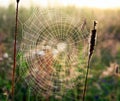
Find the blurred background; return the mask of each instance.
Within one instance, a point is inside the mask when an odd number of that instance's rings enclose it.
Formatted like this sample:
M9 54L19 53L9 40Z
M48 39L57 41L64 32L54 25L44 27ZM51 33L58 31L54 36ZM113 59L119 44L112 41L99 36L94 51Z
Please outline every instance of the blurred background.
M97 30L98 36L97 43L94 55L91 61L91 66L90 75L88 83L88 89L86 99L86 101L120 101L120 70L119 72L120 66L120 13L120 1L118 0L64 0L21 0L20 2L19 15L20 13L19 20L20 18L19 25L19 32L17 38L17 40L18 48L20 43L22 30L21 21L23 22L27 20L33 12L34 8L38 7L43 8L64 8L64 12L70 15L74 14L75 13L78 18L79 18L81 14L82 14L86 15L88 19L94 19L98 21ZM15 6L16 8L15 0L0 0L0 101L10 101L10 100L11 83L13 63L13 47L14 39L15 17ZM16 100L14 101L41 101L39 97L34 97L31 93L31 96L26 88L24 87L18 90L17 89L22 85L19 83L16 88ZM61 101L60 99L58 100L50 100L53 101ZM76 99L75 101L80 101ZM94 16L94 18L90 17ZM73 101L74 100L70 100L69 101ZM68 101L68 100L67 98L66 101Z

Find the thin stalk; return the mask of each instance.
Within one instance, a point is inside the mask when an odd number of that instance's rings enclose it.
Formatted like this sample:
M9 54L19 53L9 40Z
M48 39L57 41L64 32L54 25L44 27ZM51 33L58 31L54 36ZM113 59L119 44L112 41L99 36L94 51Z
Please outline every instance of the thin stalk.
M90 65L90 58L89 56L88 63L87 70L85 78L85 83L83 93L83 97L82 101L85 101L85 96L87 87L87 83L89 71Z
M14 56L13 67L12 80L12 101L14 101L14 95L15 81L15 77L16 63L16 41L18 30L18 10L19 0L15 1L17 2L16 13L15 27L14 41Z
M89 55L88 59L88 63L87 70L85 78L85 83L83 92L83 96L82 101L85 101L85 97L87 86L88 77L90 65L90 61L95 47L96 39L96 28L95 28L97 23L96 22L95 20L94 23L93 29L91 34L90 43Z

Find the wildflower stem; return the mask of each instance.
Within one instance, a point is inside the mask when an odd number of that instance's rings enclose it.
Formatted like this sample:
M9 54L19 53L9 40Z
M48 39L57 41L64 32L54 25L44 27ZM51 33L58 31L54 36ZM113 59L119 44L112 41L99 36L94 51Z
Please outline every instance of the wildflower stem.
M12 101L14 101L14 96L15 82L15 77L16 63L16 39L18 31L18 10L19 0L15 1L17 2L16 13L15 27L14 41L14 56L13 67L12 80Z
M83 93L83 100L81 101L85 101L85 96L87 87L87 83L89 71L90 65L90 56L89 56L87 69L85 80L85 83Z
M89 55L88 59L88 63L87 70L85 78L85 83L83 92L83 96L82 101L85 101L85 97L87 86L88 77L90 65L90 61L95 47L96 39L96 29L95 28L97 23L96 22L95 20L94 23L93 29L91 34L90 43Z

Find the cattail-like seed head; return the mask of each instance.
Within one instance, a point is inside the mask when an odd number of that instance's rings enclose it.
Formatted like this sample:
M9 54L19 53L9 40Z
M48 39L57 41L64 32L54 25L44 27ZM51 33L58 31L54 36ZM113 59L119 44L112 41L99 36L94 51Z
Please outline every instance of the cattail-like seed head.
M85 83L83 93L83 100L81 101L85 101L85 95L86 91L87 87L86 89L87 85L87 83L89 71L89 65L91 57L93 53L96 41L96 28L95 28L97 23L98 22L94 21L94 24L92 32L91 31L90 44L89 55L88 62L88 66L85 79Z
M90 59L92 55L95 47L96 39L96 28L95 28L97 23L98 22L94 21L94 26L92 32L91 31L90 43L89 56Z
M18 4L20 0L16 0L17 2Z

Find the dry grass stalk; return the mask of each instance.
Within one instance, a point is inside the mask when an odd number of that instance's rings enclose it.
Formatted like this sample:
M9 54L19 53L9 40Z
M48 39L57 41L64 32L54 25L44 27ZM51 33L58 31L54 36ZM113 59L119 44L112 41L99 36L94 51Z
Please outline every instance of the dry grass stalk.
M86 25L86 18L83 22L83 24L81 26L81 31L83 31Z
M15 28L14 41L14 62L13 67L12 80L12 101L14 101L14 95L15 81L15 77L16 63L16 41L18 30L18 9L19 1L21 0L16 0L17 4L16 11L16 19Z
M91 57L93 53L95 47L96 39L96 28L95 28L97 23L96 22L95 20L94 22L94 26L91 34L90 43L89 54L88 61L88 65L85 79L85 83L83 93L83 101L85 101L85 96L87 87L87 83L89 71L89 69L90 65L89 67L90 63Z

